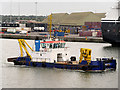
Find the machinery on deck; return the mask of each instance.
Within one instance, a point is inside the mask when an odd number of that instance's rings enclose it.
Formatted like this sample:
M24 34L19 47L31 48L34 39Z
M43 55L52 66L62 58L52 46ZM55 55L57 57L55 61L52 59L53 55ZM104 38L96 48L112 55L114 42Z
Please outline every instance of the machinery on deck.
M86 60L88 64L91 62L91 49L83 48L80 49L81 55L80 53L80 58L79 62L81 63L84 57L85 62Z

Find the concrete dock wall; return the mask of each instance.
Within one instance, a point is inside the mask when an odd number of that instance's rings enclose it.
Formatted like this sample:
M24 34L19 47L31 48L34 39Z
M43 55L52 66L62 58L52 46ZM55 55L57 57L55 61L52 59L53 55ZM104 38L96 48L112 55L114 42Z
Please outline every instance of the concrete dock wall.
M73 35L69 35L64 37L62 36L56 38L62 39L66 41L75 42L92 42L101 43L105 43L101 37L81 37ZM40 40L48 38L46 35L33 35L19 34L4 34L0 35L1 38L14 39L32 39L30 40L40 39Z

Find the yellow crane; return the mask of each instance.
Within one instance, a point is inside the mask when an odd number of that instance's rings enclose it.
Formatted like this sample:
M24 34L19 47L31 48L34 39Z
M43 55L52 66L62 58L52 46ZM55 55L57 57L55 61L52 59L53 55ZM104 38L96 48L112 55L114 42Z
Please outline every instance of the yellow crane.
M52 14L48 16L48 26L49 28L48 29L50 33L50 37L51 39L51 34L52 22Z
M86 60L88 64L91 62L91 49L83 48L81 48L80 51L81 55L80 53L80 58L79 62L81 63L84 57L85 62Z
M28 57L29 56L31 60L32 58L28 51L26 47L26 45L32 50L30 51L34 51L24 39L18 39L19 44L21 53L21 57L23 57L23 49L24 49Z

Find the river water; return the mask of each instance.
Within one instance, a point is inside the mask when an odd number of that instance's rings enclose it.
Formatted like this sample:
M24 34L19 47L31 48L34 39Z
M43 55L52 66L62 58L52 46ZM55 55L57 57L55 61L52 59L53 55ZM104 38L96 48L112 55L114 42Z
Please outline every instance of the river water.
M1 71L1 67L2 68L2 77L0 75L0 78L2 78L2 84L0 82L0 86L2 86L2 88L118 88L118 65L116 71L109 71L101 73L85 73L77 71L71 70L54 69L35 67L18 66L14 66L13 63L8 63L7 60L8 57L12 57L19 56L20 53L17 39L0 39L1 47L2 47L0 53L2 56L0 59L2 64L0 64L2 67L1 66L0 71ZM71 55L76 56L78 61L79 57L80 51L80 48L88 48L92 49L92 60L95 60L96 57L113 57L116 59L118 64L118 49L120 49L120 48L116 47L112 47L111 44L105 43L94 43L76 42L68 42L67 41L66 46L70 48ZM33 46L34 40L26 40L31 46L32 48Z

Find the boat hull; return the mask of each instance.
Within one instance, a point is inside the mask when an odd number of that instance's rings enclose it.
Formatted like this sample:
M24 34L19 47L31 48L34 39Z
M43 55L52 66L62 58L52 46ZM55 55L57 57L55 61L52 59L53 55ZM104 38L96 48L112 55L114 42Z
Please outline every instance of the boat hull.
M109 21L104 21L106 22L102 22L102 28L101 26L102 32L103 40L107 42L112 44L114 46L120 46L120 22L111 21L113 22Z
M99 71L97 72L102 72L106 70L107 69L116 70L116 60L108 60L98 61L100 60L96 61L91 61L91 63L89 64L87 64L87 61L83 60L81 63L77 64L72 64L72 62L70 61L66 63L60 63L56 62L58 63L54 62L56 63L42 62L35 62L31 61L29 57L18 57L17 59L16 57L16 61L14 57L12 61L9 57L8 61L11 62L13 62L15 66L16 65L23 65L35 67L39 67L50 68L54 68L65 69L76 70L80 70L88 72L95 72Z

